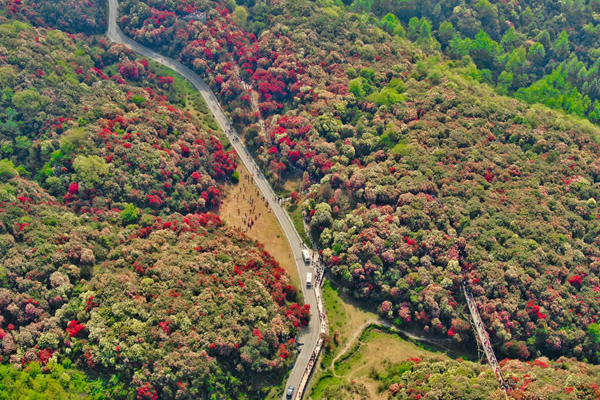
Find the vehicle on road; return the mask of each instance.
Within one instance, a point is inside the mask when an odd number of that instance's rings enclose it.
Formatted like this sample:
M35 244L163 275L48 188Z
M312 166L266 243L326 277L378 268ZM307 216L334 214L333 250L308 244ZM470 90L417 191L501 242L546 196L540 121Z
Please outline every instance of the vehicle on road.
M292 399L293 393L295 388L293 387L295 386L289 386L287 391L286 398L288 399Z
M310 261L310 254L308 250L307 249L303 249L302 252L302 256L305 263L309 263Z
M312 273L308 272L306 276L306 286L307 288L311 288L312 286Z

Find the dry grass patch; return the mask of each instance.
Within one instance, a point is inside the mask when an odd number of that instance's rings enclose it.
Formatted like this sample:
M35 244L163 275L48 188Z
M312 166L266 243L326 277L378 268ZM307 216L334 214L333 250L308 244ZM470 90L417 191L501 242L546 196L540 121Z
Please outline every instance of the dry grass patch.
M293 284L298 287L300 282L297 269L289 243L276 218L252 179L248 171L243 164L239 163L238 169L239 175L239 183L232 186L221 204L219 213L222 219L229 225L243 230L251 238L263 244L266 250L275 258L291 277ZM250 221L254 224L249 226Z

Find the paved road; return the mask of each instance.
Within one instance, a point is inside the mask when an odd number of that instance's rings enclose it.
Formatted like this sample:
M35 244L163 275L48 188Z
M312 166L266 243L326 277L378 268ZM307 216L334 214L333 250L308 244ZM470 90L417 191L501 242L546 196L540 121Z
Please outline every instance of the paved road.
M117 25L116 20L118 12L118 0L108 0L109 6L109 19L108 36L111 41L122 44L147 57L175 70L191 82L202 95L208 107L214 115L216 121L228 137L243 163L253 175L256 184L268 201L284 232L290 244L295 259L301 282L301 286L306 303L310 305L312 312L309 326L303 330L297 339L302 345L301 350L288 380L288 384L297 387L319 338L320 323L317 308L316 298L313 290L306 290L306 272L313 269L307 267L302 258L301 251L303 243L288 215L283 208L275 199L275 193L239 140L233 140L238 137L233 128L231 121L226 116L214 94L201 77L181 63L158 53L136 42L124 34Z

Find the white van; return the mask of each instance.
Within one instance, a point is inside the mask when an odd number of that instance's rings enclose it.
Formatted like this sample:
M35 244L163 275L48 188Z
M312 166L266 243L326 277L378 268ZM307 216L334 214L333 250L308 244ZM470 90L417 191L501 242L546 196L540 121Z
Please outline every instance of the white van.
M311 288L312 286L312 273L308 272L306 278L306 286L307 288Z
M310 254L308 250L307 249L303 249L302 252L302 256L305 263L309 263L310 261Z

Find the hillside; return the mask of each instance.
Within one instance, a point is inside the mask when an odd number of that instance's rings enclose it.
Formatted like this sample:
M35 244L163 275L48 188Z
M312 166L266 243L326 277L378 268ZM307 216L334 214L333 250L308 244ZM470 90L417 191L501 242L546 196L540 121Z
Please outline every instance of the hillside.
M472 338L459 288L464 275L470 280L493 341L504 356L528 358L536 354L552 356L567 355L598 362L599 343L592 333L598 319L597 236L597 169L599 129L586 121L568 118L542 107L534 107L496 94L488 86L477 83L483 73L466 59L455 61L443 59L432 36L413 43L378 28L378 21L330 3L284 2L273 6L268 17L260 12L263 3L247 8L247 20L239 19L246 9L216 4L214 8L198 5L198 11L208 11L206 23L184 20L189 12L166 3L125 1L120 24L136 39L179 57L208 78L241 125L257 120L235 74L234 62L240 66L240 75L257 87L262 117L267 118L268 136L263 138L255 124L246 129L246 139L276 186L294 168L303 170L311 232L320 243L332 273L344 282L354 296L378 305L382 314L401 324L417 324L432 334L453 337L458 343ZM244 32L244 26L260 35Z
M496 86L501 93L510 93L531 103L541 103L600 123L600 68L598 43L600 39L600 4L597 0L585 1L547 2L542 1L514 2L491 0L442 2L405 0L378 1L366 0L355 0L351 6L358 10L370 10L381 18L382 26L392 32L401 20L407 29L400 31L415 41L423 40L435 37L446 55L456 59L469 55L481 70L481 80Z
M225 226L217 214L222 193L236 180L234 152L226 151L216 132L205 132L191 115L181 110L183 99L180 82L119 45L109 45L103 38L75 35L4 19L0 25L0 84L1 88L0 139L0 338L5 375L0 391L13 399L16 378L30 383L21 389L66 398L81 398L81 394L97 398L195 398L226 395L233 398L264 398L271 388L279 386L297 352L294 338L299 328L307 324L310 308L296 304L296 291L284 270L262 247L239 231ZM73 384L55 381L57 373L72 377ZM40 367L46 378L36 380ZM20 376L14 368L28 367Z
M486 1L440 3L405 1L373 2L296 1L258 2L121 0L118 24L132 38L186 64L208 81L274 188L302 210L329 273L352 297L399 326L436 337L451 338L455 347L476 346L461 288L463 280L470 285L494 347L515 387L512 398L593 398L600 353L600 256L599 244L600 116L597 40L598 2L528 3ZM103 8L94 2L81 3L69 17L55 15L48 3L1 0L5 6L0 28L0 122L3 233L9 245L0 254L5 274L7 320L0 323L5 354L12 364L71 356L94 386L94 369L122 396L180 398L216 395L259 399L280 383L296 352L293 337L310 311L296 303L295 290L275 260L238 231L223 226L216 214L224 192L235 180L236 157L215 131L205 129L181 109L184 99L173 78L120 46L108 44L105 39L45 29L71 25L74 32L96 33L105 22ZM395 397L435 395L458 372L465 377L454 394L467 397L471 384L481 396L502 396L482 365L432 361L405 363L378 378ZM56 306L52 275L70 288ZM41 333L45 317L58 340L50 342ZM302 191L289 193L290 181L300 184ZM246 92L242 80L254 88Z

